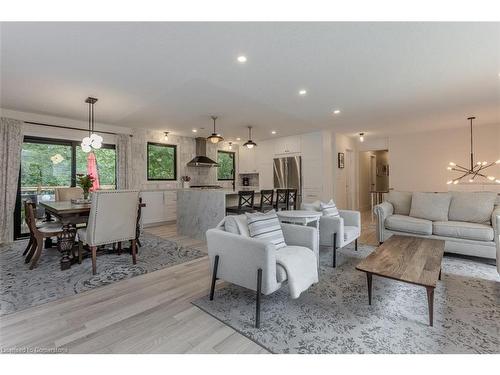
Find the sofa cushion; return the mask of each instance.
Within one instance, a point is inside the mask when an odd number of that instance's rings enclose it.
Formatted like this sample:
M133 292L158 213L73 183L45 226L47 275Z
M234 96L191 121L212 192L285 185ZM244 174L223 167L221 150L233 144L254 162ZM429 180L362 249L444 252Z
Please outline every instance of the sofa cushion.
M321 202L320 205L320 209L323 215L324 216L337 217L341 216L333 200L331 200L327 203Z
M320 207L321 203L322 202L318 200L311 203L302 203L301 208L301 209L309 211L321 211Z
M250 237L267 241L275 245L277 250L286 246L282 229L277 215L275 210L272 210L265 213L245 213L247 220Z
M412 193L410 192L390 191L386 196L386 201L392 204L394 209L394 214L403 215L409 215L410 213L412 198Z
M412 199L410 213L411 217L435 221L447 221L451 197L451 193L432 193L414 192L412 195Z
M344 241L346 242L350 242L355 239L359 237L360 233L360 228L355 226L344 226Z
M459 221L477 223L488 223L491 221L491 217L497 197L497 193L483 191L485 192L452 192L452 197L450 205L448 219L452 221Z
M230 215L225 217L224 222L224 230L230 233L242 235L246 237L250 237L246 215L242 214L243 215Z
M432 235L432 221L412 217L403 215L392 215L387 217L385 221L385 226L387 229L404 232L425 235Z
M433 234L441 236L473 240L484 241L494 241L494 233L493 228L489 225L457 221L437 221L433 223Z

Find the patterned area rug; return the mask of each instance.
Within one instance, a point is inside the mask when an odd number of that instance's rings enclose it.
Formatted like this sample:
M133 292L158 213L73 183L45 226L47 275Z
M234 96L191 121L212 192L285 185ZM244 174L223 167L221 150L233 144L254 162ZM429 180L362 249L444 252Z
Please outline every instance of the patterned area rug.
M142 246L139 250L136 266L132 264L132 258L130 254L125 252L118 256L115 252L105 250L98 252L97 261L97 274L93 277L90 258L84 259L81 265L75 264L69 270L61 271L59 262L60 256L56 248L44 249L36 269L30 271L28 264L24 263L23 253L28 241L20 241L7 245L0 245L0 316L42 304L102 286L150 272L169 267L195 259L205 255L201 250L180 246L175 242L146 233L140 237Z
M331 267L331 250L322 249L321 256L320 282L302 294L298 300L289 299L286 286L273 294L262 297L261 314L261 329L254 329L255 293L232 285L216 291L214 301L209 301L206 296L192 303L241 333L273 353L500 353L500 279L495 266L453 257L444 257L442 270L443 276L435 291L434 327L428 326L428 308L425 288L379 277L373 275L373 294L372 305L368 306L366 274L354 269L355 265L373 250L373 246L361 245L356 253L352 246L340 250L337 269Z

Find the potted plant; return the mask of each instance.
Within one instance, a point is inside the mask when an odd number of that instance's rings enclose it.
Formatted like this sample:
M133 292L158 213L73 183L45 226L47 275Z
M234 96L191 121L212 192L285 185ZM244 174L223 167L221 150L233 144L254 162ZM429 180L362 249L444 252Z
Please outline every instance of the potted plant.
M89 174L77 174L77 182L79 186L83 189L83 194L84 200L88 200L89 194L89 192L93 185L94 181L95 180L93 176Z
M182 186L184 188L189 188L189 183L191 179L189 176L181 176Z

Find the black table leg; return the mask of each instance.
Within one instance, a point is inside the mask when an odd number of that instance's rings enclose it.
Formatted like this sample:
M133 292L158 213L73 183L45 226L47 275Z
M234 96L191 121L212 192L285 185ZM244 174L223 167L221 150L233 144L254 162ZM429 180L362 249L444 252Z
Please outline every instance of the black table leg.
M72 260L70 257L70 253L73 247L76 234L76 227L70 224L66 225L63 225L63 231L58 237L58 241L57 245L58 249L61 254L61 258L60 265L61 270L66 270L71 268Z
M434 287L426 287L428 303L429 315L429 322L430 326L433 326L433 313L434 293Z
M366 273L367 277L368 293L369 306L370 304L371 306L372 294L372 274L368 272Z
M441 280L442 272L441 268L439 274L438 279L439 280Z

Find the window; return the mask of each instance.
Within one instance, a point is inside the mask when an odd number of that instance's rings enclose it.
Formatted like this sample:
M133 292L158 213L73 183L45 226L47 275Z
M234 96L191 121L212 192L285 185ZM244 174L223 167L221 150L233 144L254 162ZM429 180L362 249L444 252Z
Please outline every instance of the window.
M36 203L43 201L55 199L55 188L76 186L76 173L86 173L86 163L88 154L81 151L80 142L75 141L32 137L26 136L22 146L20 176L14 218L14 234L16 239L28 235L28 230L24 221L24 201L28 199ZM116 151L114 145L103 145L101 149L94 150L96 158L101 188L106 189L114 189L116 185ZM37 216L43 216L43 208L37 208Z
M218 159L217 161L219 165L218 168L218 180L234 180L235 176L235 153L226 151L218 151Z
M147 180L177 180L177 146L165 144L148 142L147 145Z

